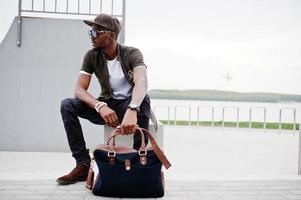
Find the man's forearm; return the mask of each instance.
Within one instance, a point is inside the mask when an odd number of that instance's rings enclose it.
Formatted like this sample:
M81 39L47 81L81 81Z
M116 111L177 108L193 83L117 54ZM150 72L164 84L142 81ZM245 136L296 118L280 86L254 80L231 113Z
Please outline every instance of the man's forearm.
M145 77L144 79L140 79L136 82L134 87L133 89L131 102L132 104L136 104L140 106L140 105L142 102L147 92L147 80Z
M94 108L95 106L99 101L94 98L88 91L82 88L78 87L75 90L75 98L76 98L82 101L88 105L89 107Z

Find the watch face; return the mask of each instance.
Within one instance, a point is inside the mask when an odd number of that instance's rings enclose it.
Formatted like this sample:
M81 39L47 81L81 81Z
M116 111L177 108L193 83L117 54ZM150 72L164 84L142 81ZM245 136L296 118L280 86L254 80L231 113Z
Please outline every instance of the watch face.
M128 107L132 110L134 110L138 111L139 110L139 106L135 104L130 104Z
M138 106L134 104L130 105L131 108L138 108Z

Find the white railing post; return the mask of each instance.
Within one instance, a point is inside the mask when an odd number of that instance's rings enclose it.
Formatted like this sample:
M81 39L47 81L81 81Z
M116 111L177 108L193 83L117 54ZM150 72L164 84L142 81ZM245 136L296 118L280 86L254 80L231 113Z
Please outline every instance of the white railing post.
M299 125L299 139L298 154L298 175L301 175L301 122Z
M252 126L252 113L254 112L251 112L255 109L262 109L263 111L264 117L263 128L266 129L266 108L264 107L250 107L249 116L249 128L253 127Z
M289 110L293 111L293 129L295 132L296 128L296 108L292 107L282 107L281 109L280 107L279 118L279 130L282 130L282 111L285 110Z
M176 105L174 111L174 125L176 125L177 115L177 108L179 107L183 107L188 108L188 113L189 111L188 116L189 114L188 118L189 118L188 124L191 125L191 106L185 105Z
M203 105L201 105L197 107L197 124L199 127L200 123L200 116L199 118L200 112L200 108L207 108L211 109L211 125L213 128L214 124L214 107L209 105L210 106Z
M224 123L225 119L225 113L226 109L235 109L236 111L236 128L240 127L239 126L239 107L229 107L225 106L227 107L223 107L222 114L222 128L224 128L225 122Z

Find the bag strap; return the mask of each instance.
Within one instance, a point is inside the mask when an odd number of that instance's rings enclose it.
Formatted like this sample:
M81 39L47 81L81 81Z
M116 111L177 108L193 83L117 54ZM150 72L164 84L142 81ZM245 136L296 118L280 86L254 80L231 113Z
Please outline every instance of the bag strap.
M120 131L120 128L115 128L117 129L114 129L107 141L107 145L111 147L110 142L113 138L113 144L111 145L115 146L115 137L119 135L122 135ZM143 132L139 131L138 135L139 133L141 137L141 145L140 149L145 150L146 147L145 142L145 136ZM133 134L137 134L135 131Z
M155 153L158 158L162 163L167 170L171 165L171 164L166 157L162 151L159 147L157 143L152 135L148 130L143 128L137 127L137 129L143 133L143 131L146 132L147 136L149 139L151 143L153 149Z

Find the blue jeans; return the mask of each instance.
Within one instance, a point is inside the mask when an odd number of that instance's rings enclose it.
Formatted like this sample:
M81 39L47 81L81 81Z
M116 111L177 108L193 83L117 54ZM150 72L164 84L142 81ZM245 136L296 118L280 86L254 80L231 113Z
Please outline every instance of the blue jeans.
M79 117L86 119L95 124L102 125L106 124L104 120L96 110L88 106L83 102L77 99L71 98L66 98L61 103L61 109L60 109L69 145L72 155L75 159L77 163L85 162L90 160L89 151L86 147L81 125L79 119ZM119 122L121 123L128 106L131 100L131 97L127 99L119 100L111 98L107 100L98 99L107 103L109 107L115 111L117 115ZM137 124L141 127L147 129L149 128L150 108L150 100L147 94L140 106L140 112L137 113ZM133 138L134 142L133 148L139 149L141 145L141 139L139 134L134 134ZM148 141L146 136L146 138L146 145Z

